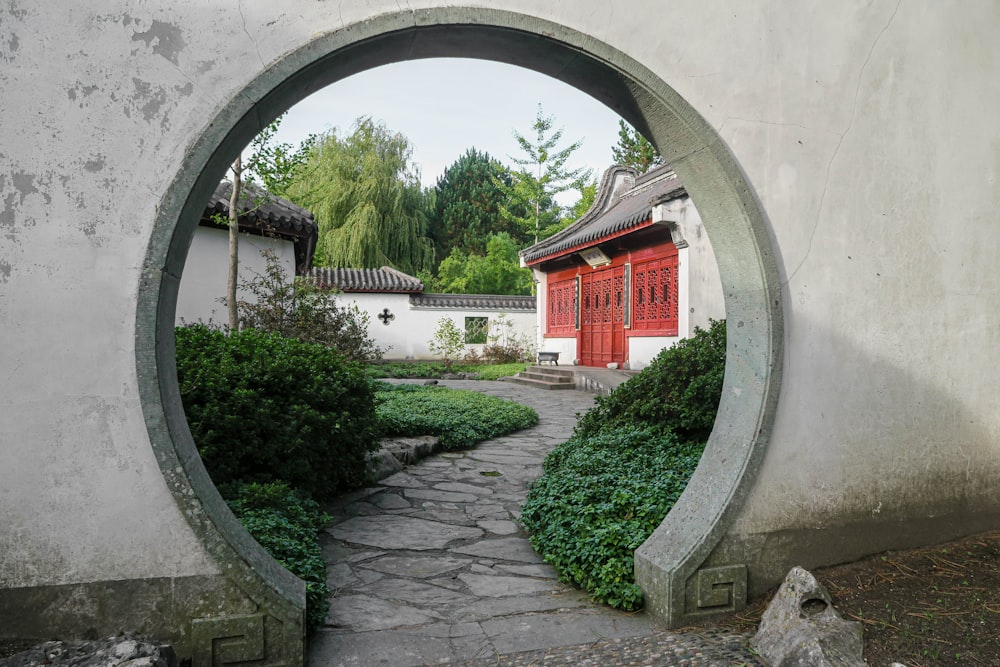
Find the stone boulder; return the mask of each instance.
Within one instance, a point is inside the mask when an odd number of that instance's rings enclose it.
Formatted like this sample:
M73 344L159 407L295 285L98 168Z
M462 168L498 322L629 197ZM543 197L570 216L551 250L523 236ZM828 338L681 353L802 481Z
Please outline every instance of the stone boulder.
M26 667L57 666L62 665L66 667L177 667L178 663L176 656L171 646L154 642L137 635L120 635L98 640L73 642L57 641L49 641L0 661L0 667Z
M415 437L399 437L383 439L380 444L380 449L367 455L367 467L370 478L374 480L380 480L402 470L407 465L412 465L440 450L439 441L436 436L419 436Z
M761 657L772 667L867 667L862 655L862 624L844 620L834 608L829 594L812 574L800 567L794 567L789 573L763 615L760 626L751 644Z

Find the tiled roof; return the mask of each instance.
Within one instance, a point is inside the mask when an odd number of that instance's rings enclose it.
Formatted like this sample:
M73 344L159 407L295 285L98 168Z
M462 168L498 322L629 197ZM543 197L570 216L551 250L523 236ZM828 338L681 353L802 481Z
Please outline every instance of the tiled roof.
M412 307L426 308L464 310L482 309L506 311L533 311L536 307L536 297L530 296L491 295L467 294L415 294L410 296L410 303Z
M596 244L602 239L620 233L638 225L651 218L653 204L683 196L685 192L683 184L667 164L639 176L630 168L618 166L609 168L602 177L601 185L594 204L585 215L565 229L549 238L522 251L521 255L529 265L542 259L567 252L571 249ZM623 192L621 187L615 189L615 182L633 182Z
M412 293L422 292L423 284L416 278L390 267L382 267L377 269L329 268L312 267L306 277L317 286L323 288L334 288L344 292Z
M311 212L277 196L268 194L257 186L249 185L244 188L246 202L241 213L241 226L251 226L268 232L296 236L309 236L318 232L318 227ZM216 188L206 207L204 216L208 217L214 214L228 215L230 197L232 190L232 183L224 180Z

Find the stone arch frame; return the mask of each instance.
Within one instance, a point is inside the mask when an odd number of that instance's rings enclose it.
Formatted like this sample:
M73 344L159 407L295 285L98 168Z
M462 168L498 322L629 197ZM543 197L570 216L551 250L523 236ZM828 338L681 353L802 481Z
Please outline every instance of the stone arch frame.
M303 585L266 555L232 517L205 471L191 437L179 396L174 361L173 319L180 276L202 206L230 161L267 123L300 99L339 79L384 64L417 58L454 56L475 57L526 67L562 80L609 106L649 138L672 164L695 199L713 243L724 291L729 329L725 383L716 424L701 461L686 491L656 533L636 552L636 576L647 598L647 609L673 626L692 616L738 608L746 595L745 569L740 563L701 569L725 533L754 482L770 433L780 384L783 334L779 279L765 215L738 164L714 129L658 76L622 52L590 36L549 21L522 14L481 8L445 7L386 14L317 36L259 73L207 125L191 146L161 201L145 260L139 293L135 340L142 406L153 448L168 486L191 527L238 590L283 625L302 628ZM295 645L279 651L296 663L302 651L301 633L289 632L282 639Z

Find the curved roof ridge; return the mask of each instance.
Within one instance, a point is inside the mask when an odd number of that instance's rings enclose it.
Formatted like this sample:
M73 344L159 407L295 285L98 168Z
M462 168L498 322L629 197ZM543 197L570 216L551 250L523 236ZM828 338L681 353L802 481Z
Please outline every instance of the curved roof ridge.
M586 214L563 230L549 238L521 251L520 256L526 265L541 259L567 252L572 248L597 243L609 235L622 233L650 218L654 202L681 195L684 191L683 185L671 167L665 164L653 169L638 177L634 169L615 165L604 172L599 193L600 197ZM635 180L624 190L614 187L620 177L626 178L630 176ZM646 192L652 192L652 197L642 197Z
M414 293L422 292L423 284L416 278L389 267L382 267L378 269L364 268L326 267L312 267L306 277L319 288L334 288L346 292Z

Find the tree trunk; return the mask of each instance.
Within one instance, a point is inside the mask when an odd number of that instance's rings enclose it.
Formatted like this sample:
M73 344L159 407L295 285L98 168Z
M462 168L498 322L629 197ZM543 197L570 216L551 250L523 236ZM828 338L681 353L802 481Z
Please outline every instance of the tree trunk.
M231 333L239 331L239 323L237 303L238 269L238 236L239 202L242 186L241 175L242 171L241 156L237 156L231 167L233 174L232 190L229 205L229 249L228 278L226 298L228 313L228 328Z

